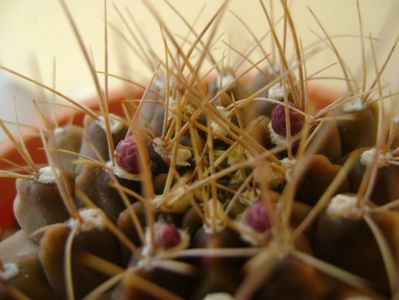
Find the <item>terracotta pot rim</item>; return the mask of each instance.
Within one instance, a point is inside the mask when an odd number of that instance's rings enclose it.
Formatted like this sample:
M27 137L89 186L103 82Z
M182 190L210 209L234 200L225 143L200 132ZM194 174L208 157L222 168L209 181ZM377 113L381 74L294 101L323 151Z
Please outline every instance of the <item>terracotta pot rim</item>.
M2 201L0 201L0 228L10 228L15 226L15 220L12 211L12 204L16 194L14 180L6 178L0 178L0 189L2 192ZM142 95L144 89L138 88L134 88L128 91L119 89L110 92L109 102L110 112L122 114L121 103L126 99L139 99ZM338 99L342 94L332 89L310 85L309 88L309 97L318 109L324 107L336 99ZM44 162L44 152L41 148L41 142L40 137L37 132L30 128L24 128L22 131L22 137L30 152L35 161ZM0 141L0 157L6 158L20 164L24 163L18 152L10 140ZM73 111L70 109L63 109L58 113L57 118L58 122L61 126L66 124L73 113L74 119L74 124L82 125L85 113L82 111ZM95 95L84 100L79 102L93 110L98 109L98 97ZM8 166L4 161L0 161L0 169Z

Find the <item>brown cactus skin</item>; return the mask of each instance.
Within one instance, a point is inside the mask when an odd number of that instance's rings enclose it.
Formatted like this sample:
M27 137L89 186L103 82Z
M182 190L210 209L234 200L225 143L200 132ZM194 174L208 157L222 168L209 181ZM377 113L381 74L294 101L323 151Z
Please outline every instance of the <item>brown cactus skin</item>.
M332 215L324 213L319 219L317 223L313 248L316 256L341 268L368 280L373 284L380 293L388 296L390 292L389 284L386 270L379 247L370 229L364 220L360 217L350 218ZM395 259L395 263L398 264L399 236L399 214L396 212L381 210L381 211L370 212L370 216L381 230Z
M119 216L117 221L117 225L125 235L135 246L140 247L142 246L142 242L140 238L139 232L132 220L130 211L128 210L133 210L138 219L142 229L146 228L146 221L144 205L140 202L136 202L131 205L131 208L127 208L121 212ZM121 244L122 261L127 265L132 256L131 252L125 245Z
M54 134L49 137L48 141L48 145L50 148L67 150L72 152L79 153L82 143L83 131L82 127L73 125L68 125L63 127L57 128L54 130ZM75 174L76 165L72 162L78 158L74 155L60 152L55 152L53 157L59 156L63 167L63 170L71 174Z
M203 257L198 257L194 263L201 272L197 290L195 292L192 299L202 299L206 294L214 292L223 292L233 294L239 285L243 277L243 273L242 269L246 259L245 257L237 257L231 258L209 254ZM216 232L209 232L202 226L196 233L194 237L193 244L193 248L208 249L237 248L248 246L248 244L241 239L239 234L233 230L226 228Z
M223 106L226 107L232 103L232 97L237 100L246 98L249 94L247 89L245 85L238 81L235 82L219 96L215 102L215 105ZM233 69L228 68L223 69L223 73L213 79L210 83L208 89L209 97L212 98L219 92L220 88L218 87L220 82L220 77L227 76L231 76L235 77Z
M342 155L344 156L356 149L364 147L370 147L374 145L376 141L377 131L377 116L376 107L373 105L368 105L362 110L353 112L345 113L345 111L342 115L352 119L343 119L337 121L337 125L341 140L342 151Z
M246 128L247 133L252 137L253 137L256 142L268 149L272 149L273 145L270 139L270 135L269 133L268 126L270 122L270 118L266 116L262 115L255 118L249 122L248 126Z
M90 116L86 115L84 118L84 127L83 138L81 146L80 153L87 156L92 158L98 160L108 161L110 159L106 134L103 128L98 124L96 120L93 120ZM127 130L127 126L123 126L120 130L112 135L114 145L116 145L125 137ZM80 173L83 166L79 165L76 170L77 173Z
M19 224L26 234L30 235L37 230L48 225L63 222L69 218L69 214L57 187L56 183L43 183L36 180L22 179L18 179L16 183L17 191L17 196L14 203L14 213ZM73 187L73 180L71 177L67 176L66 180L68 180L71 187Z
M321 139L321 143L319 147L316 148L316 154L320 154L326 156L332 163L337 164L341 163L342 157L342 150L341 139L340 135L336 121L329 121L329 122L322 124L312 140L309 145L309 149L317 140Z
M110 299L115 300L128 300L132 299L143 300L159 300L165 298L156 295L158 291L154 290L158 288L164 289L167 293L171 293L176 297L180 297L183 299L191 299L191 295L195 293L196 281L197 280L195 271L190 274L181 274L162 269L162 268L150 266L144 267L137 269L129 268L123 278L120 284L113 291ZM155 289L150 290L151 291L141 288L140 279L145 280L154 285Z
M300 201L309 205L313 206L320 198L331 182L340 170L340 165L336 165L330 162L327 157L319 154L314 154L311 158L308 165L307 164L307 169L303 175L298 187L296 198ZM346 179L341 185L337 192L338 193L343 193L349 191L349 181Z
M391 165L378 168L377 173L372 189L370 196L371 201L378 205L383 205L393 201L399 198L399 166ZM352 192L355 192L359 189L361 182L367 168L358 160L352 169L349 175L350 183Z
M29 236L24 231L20 230L0 243L0 261L5 264L8 263L14 263L19 269L20 273L8 283L21 292L32 299L38 299L49 300L55 297L43 272L38 256L39 250L39 246L29 238ZM0 286L0 299L14 299L7 291L7 285L2 288Z
M75 297L79 299L83 297L108 278L107 276L97 271L91 269L83 264L81 254L86 253L92 254L118 265L120 264L120 252L119 243L111 233L106 230L99 229L95 229L84 232L78 232L74 239L72 249L72 274ZM65 266L65 260L59 258L64 258L66 241L71 231L70 227L66 224L57 224L47 229L40 243L39 257L47 278L58 300L59 299L67 299L66 289Z
M312 300L325 299L331 292L334 288L335 283L329 277L315 269L314 267L300 260L296 257L290 254L280 257L277 264L269 276L267 277L253 294L250 299L280 300L287 299L299 300L306 299ZM258 266L260 269L262 266Z
M97 207L101 208L112 220L116 220L121 212L125 209L125 205L118 190L110 185L115 184L114 179L122 186L139 193L141 188L140 182L121 178L111 175L108 170L98 166L85 165L82 169L80 173L76 178L75 182L76 182L75 188L83 193L93 201ZM132 202L138 201L134 197L127 195L127 197ZM81 207L84 204L80 203Z

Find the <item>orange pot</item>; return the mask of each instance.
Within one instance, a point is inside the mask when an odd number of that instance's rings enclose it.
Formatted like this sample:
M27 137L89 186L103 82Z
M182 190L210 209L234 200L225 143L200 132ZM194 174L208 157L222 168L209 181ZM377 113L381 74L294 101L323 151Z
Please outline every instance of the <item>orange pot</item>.
M0 189L1 193L0 208L0 229L10 229L16 226L13 210L13 201L16 195L15 180L6 178L0 178ZM45 163L46 159L40 137L26 129L23 133L23 139L32 157L36 163ZM140 88L127 92L118 91L112 92L109 98L109 108L110 112L119 115L123 115L122 105L121 104L126 98L135 99L140 98L143 92ZM338 98L339 94L328 90L310 87L309 90L309 96L312 102L315 103L317 108L321 108ZM2 141L0 144L0 156L7 159L23 165L24 161L10 141ZM60 111L58 118L58 124L61 126L66 124L71 117L71 110ZM98 109L98 97L93 97L81 102L92 109ZM77 125L82 125L84 116L82 111L74 112L73 123ZM0 160L0 169L5 169L8 165Z

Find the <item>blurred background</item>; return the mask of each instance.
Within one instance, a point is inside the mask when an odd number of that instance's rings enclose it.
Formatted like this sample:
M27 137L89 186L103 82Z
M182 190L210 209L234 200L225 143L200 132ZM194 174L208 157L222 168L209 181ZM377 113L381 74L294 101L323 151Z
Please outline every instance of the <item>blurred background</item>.
M94 90L88 67L84 60L78 44L59 1L49 0L0 0L0 65L11 69L46 84L75 99L82 99L93 94ZM362 70L361 47L359 36L359 22L355 0L302 0L290 2L291 11L301 40L305 48L318 40L323 34L317 23L310 13L309 8L315 13L329 34L337 37L333 40L357 80L361 79ZM109 72L127 77L143 83L149 78L151 72L137 54L133 52L122 36L128 37L128 41L134 44L133 39L124 23L125 19L136 37L142 41L138 28L142 31L151 46L145 48L151 56L150 48L163 58L163 44L159 24L142 1L114 1L108 0L109 41ZM383 63L399 32L399 0L359 0L364 30L364 35L378 38L374 42L379 65ZM270 29L258 0L231 0L217 34L224 33L220 38L242 52L255 42L234 14L238 15L259 39ZM0 69L0 119L15 120L16 111L20 120L31 123L36 117L32 104L32 99L53 98L51 94L42 91L30 83ZM104 13L103 0L66 0L86 45L90 49L97 70L104 70ZM219 0L205 1L170 0L169 3L175 8L192 24L198 18L195 25L196 32L200 32L205 25L223 2ZM178 37L185 37L189 30L170 7L162 0L146 1L153 6L172 32ZM308 75L337 61L332 51L320 42L320 51L307 61ZM384 82L389 83L392 91L397 91L399 82L399 56L396 50L384 74ZM336 80L324 80L316 83L329 86L339 90L344 88L342 81ZM335 66L326 70L325 76L343 76L339 68ZM273 0L275 21L281 16L280 2ZM118 80L110 80L111 89L118 89L123 84ZM371 63L366 69L370 80L375 74ZM229 51L221 41L216 47L220 47L221 55ZM268 53L270 50L270 39L266 39L263 44ZM238 56L230 52L227 57L233 62ZM270 8L270 1L263 2ZM369 50L369 41L365 41Z

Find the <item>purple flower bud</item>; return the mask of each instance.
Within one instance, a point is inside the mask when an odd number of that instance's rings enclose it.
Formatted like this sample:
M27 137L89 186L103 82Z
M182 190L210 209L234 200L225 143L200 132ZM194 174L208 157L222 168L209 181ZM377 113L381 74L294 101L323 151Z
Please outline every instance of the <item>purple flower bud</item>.
M276 105L272 111L271 118L271 125L275 133L281 136L286 136L287 134L286 128L285 111L285 105ZM304 116L298 112L291 109L289 109L290 122L291 130L291 135L295 135L302 130L304 123ZM290 104L291 106L295 106L291 103Z
M181 238L180 233L176 226L172 224L162 223L157 223L155 229L155 237L157 245L161 248L165 249L172 248L176 246L181 242Z
M118 143L115 152L116 156L116 160L119 166L126 171L133 174L138 174L140 170L139 169L139 157L137 144L136 140L133 136L129 136Z
M264 232L269 229L270 229L271 225L271 221L270 216L263 202L261 201L256 201L252 206L248 208L245 214L245 221L248 226L255 231L260 232Z

